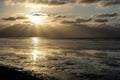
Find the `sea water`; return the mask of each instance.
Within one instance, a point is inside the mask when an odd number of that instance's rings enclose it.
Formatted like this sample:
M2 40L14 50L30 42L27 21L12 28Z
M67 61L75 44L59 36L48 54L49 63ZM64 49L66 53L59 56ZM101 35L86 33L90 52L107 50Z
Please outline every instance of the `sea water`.
M26 70L39 75L40 74L51 76L53 76L59 79L64 80L79 80L79 76L84 73L93 74L103 74L106 69L108 72L112 70L113 72L116 71L120 71L120 40L108 39L51 39L36 37L31 37L29 38L0 38L0 64L8 65L16 67L21 68L26 71Z

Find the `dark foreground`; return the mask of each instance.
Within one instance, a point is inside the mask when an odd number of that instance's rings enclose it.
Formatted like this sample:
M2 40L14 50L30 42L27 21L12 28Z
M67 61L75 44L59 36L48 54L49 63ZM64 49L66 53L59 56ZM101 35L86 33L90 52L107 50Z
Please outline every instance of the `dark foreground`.
M47 77L42 75L38 77L37 75L34 75L30 72L24 72L20 71L16 68L5 66L1 66L0 64L0 80L59 80L53 77ZM91 74L93 73L89 74L91 73L84 73L78 74L76 75L76 79L73 80L120 80L120 71L114 70L113 72L112 70L110 71L104 70L102 74L100 73ZM74 79L69 79L72 80Z
M0 65L0 80L58 80L53 77L48 77L44 76L44 78L41 74L41 77L38 77L38 76L31 73L32 72L29 72L25 71L27 72L23 71L25 72L20 71L16 68L11 67L3 66Z

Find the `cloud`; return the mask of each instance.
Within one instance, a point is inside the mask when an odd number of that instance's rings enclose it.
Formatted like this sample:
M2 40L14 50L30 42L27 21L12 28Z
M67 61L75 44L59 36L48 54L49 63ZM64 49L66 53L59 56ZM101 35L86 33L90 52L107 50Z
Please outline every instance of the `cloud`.
M71 25L70 23L71 28L72 26L74 30L74 28L81 32L81 33L80 35L79 34L78 32L79 37L82 33L84 36L83 37L87 37L91 38L89 37L94 38L120 38L119 33L120 35L120 27L119 29L120 24L106 24L102 23L104 24L97 24L99 25L93 24L73 24Z
M48 16L50 15L40 12L34 12L29 15L31 16Z
M1 18L4 20L14 21L17 20L13 17L10 17L6 18Z
M19 16L15 18L16 20L19 19L27 19L27 17Z
M18 21L18 24L20 19L21 21L19 22L23 23L21 22L26 23L31 23L31 18L39 18L36 20L42 19L40 18L44 19L43 22L43 23L47 23L55 21L59 21L66 18L68 16L61 15L49 14L38 12L33 12L31 13L25 17L23 16L15 16L17 17L13 16L12 17L8 17L0 18L5 21Z
M64 20L60 22L63 24L82 24L80 23L84 24L82 23L87 24L91 22L102 23L104 23L110 21L107 19L91 19L93 18L87 19L78 18L75 20Z
M60 22L63 24L73 24L82 23L86 23L92 21L92 19L91 18L87 19L79 18L74 19L76 20L64 20Z
M94 16L96 17L116 17L120 15L117 13L110 13L108 14L100 14Z
M65 20L61 21L62 24L70 24L77 23L75 21Z
M56 18L66 18L68 16L63 16L60 15L56 16Z
M11 36L18 37L22 37L20 36L24 37L28 36L32 37L39 36L54 38L120 38L120 27L119 29L120 24L103 24L97 25L93 24L95 25L87 24L73 24L65 25L67 24L63 25L58 25L55 27L54 27L51 25L41 26L40 24L40 27L35 27L34 25L26 24L15 24L11 26L10 24L9 27L3 28L5 29L0 29L0 36L3 37L3 36L6 37Z
M59 15L54 15L50 14L49 17L51 17L52 21L60 21L64 19L66 19L67 16Z
M58 6L56 5L60 6L58 5L72 4L81 4L79 5L84 4L96 4L101 6L105 6L118 5L120 4L120 1L118 0L5 0L5 3L9 5L9 4L16 5L16 4L25 5L23 6L30 4L38 4L49 5L53 5L51 6L55 5Z
M29 0L30 3L42 4L55 5L63 5L67 3L65 1L53 0Z
M120 14L116 12L112 13L108 13L102 14L104 13L100 14L96 14L92 16L87 19L83 18L78 18L74 19L73 17L72 21L70 18L70 20L68 19L62 20L61 23L64 24L79 24L83 23L81 24L95 23L119 23L120 21L119 17L120 19Z
M28 4L38 4L51 5L64 5L70 3L74 3L78 0L74 1L76 0L5 0L5 3L8 4L13 4L11 5L20 4L21 3L25 5Z
M103 7L107 6L118 5L120 5L120 0L80 0L79 4L80 3L84 3L89 4L94 3L99 5L100 6L105 6Z
M77 18L75 22L79 23L84 22L88 22L92 20L91 18L89 19L87 19Z
M32 3L41 4L54 5L63 5L71 3L74 3L78 1L76 0L28 0L28 2Z
M102 14L104 13L94 15L91 17L94 22L106 22L115 23L113 22L118 23L120 22L119 17L120 19L120 14L117 12L113 12L115 13L108 13Z
M2 18L2 20L14 21L18 20L27 19L27 17L19 16L17 17L12 17Z
M98 23L108 22L108 19L97 19L93 21L96 22L100 22Z
M105 6L111 6L112 4L112 6L116 5L120 5L120 0L104 0L100 2L100 5Z
M101 1L103 0L80 0L80 3L96 3Z

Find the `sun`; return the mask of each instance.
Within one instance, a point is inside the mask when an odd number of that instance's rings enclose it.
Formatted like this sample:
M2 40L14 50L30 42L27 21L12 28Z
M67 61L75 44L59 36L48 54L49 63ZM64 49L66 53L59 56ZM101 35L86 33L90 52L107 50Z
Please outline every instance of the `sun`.
M34 13L30 14L27 16L30 22L34 23L35 24L41 24L45 23L47 19L47 15L46 15L42 13Z
M29 19L32 23L37 24L41 24L43 22L41 21L42 19L35 16L31 16L33 17L29 17Z

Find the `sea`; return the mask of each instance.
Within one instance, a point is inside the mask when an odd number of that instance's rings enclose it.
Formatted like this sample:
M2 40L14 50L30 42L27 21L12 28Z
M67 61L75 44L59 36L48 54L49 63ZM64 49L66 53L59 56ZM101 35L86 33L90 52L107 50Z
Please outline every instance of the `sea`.
M107 80L113 76L111 80L118 80L113 78L117 77L114 75L116 75L120 76L119 71L120 73L120 40L118 39L51 39L39 37L20 37L14 38L16 37L12 38L0 38L0 64L5 65L7 65L19 68L24 71L29 71L35 74L40 75L46 75L51 77L55 77L56 79L63 80L92 80L88 78L88 76L91 77L94 75L109 75L105 80ZM104 79L93 79L96 80L102 80Z

